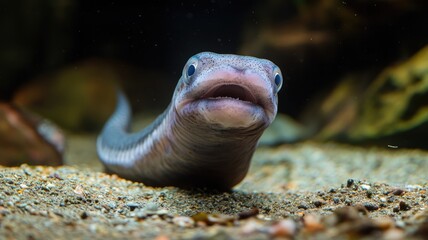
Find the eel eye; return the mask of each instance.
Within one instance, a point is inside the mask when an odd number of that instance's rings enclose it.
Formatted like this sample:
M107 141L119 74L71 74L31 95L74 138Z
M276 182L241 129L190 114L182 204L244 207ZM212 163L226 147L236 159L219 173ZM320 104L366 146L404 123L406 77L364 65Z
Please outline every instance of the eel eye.
M192 76L195 72L196 71L196 67L195 64L192 64L188 66L187 71L187 75L188 77Z
M280 90L282 86L283 80L282 76L280 72L277 72L275 73L274 82L277 88L277 92L278 91Z
M197 66L198 66L198 59L195 58L195 57L191 57L186 64L183 69L182 75L184 79L184 83L187 84L191 84L192 80L192 76L195 75Z

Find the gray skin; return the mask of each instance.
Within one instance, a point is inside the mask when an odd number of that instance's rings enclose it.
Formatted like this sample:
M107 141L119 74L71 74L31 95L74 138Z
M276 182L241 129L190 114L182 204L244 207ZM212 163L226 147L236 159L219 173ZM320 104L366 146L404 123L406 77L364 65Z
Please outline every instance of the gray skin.
M202 52L190 58L183 69L183 73L176 87L170 105L153 123L141 131L134 133L128 131L131 120L131 111L125 96L119 92L117 108L106 124L97 140L97 150L99 157L108 171L130 180L142 182L151 186L176 186L184 188L203 187L225 190L231 189L245 177L259 138L265 129L271 124L277 113L277 94L282 84L282 76L279 68L269 60L246 56Z

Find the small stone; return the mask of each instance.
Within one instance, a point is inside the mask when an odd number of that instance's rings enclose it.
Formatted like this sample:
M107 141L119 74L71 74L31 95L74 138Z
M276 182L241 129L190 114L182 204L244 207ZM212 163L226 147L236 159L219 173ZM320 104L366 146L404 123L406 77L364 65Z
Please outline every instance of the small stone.
M132 211L136 209L137 207L138 209L140 205L137 203L133 202L130 202L126 203L126 206Z
M23 170L24 174L26 174L28 176L32 176L31 172L27 169L25 167Z
M28 205L26 203L23 203L15 205L19 208L24 208Z
M407 203L403 201L400 201L399 205L399 209L402 211L407 211L411 209L411 206Z
M10 212L8 209L7 209L3 207L0 207L0 216L5 216L11 213Z
M405 190L401 189L396 189L391 193L394 195L400 196L404 194L405 192Z
M377 217L379 218L374 218L373 221L377 228L384 230L390 229L394 227L395 225L395 223L393 219L389 217Z
M349 206L352 204L352 200L351 200L348 198L345 199L345 204Z
M254 208L252 209L238 213L238 219L243 220L241 219L246 219L257 215L258 213L259 215L259 210L258 208Z
M40 215L46 217L49 215L48 211L44 210L43 210L39 212Z
M297 207L300 209L304 209L305 210L309 208L309 205L306 203L302 203Z
M394 196L390 196L389 198L388 196L387 202L389 203L393 203L394 202L396 198Z
M235 222L236 218L237 217L223 214L208 214L207 218L208 222L207 220L208 225L212 225L216 224L221 225L231 225Z
M366 184L363 184L360 186L362 190L367 190L371 189L371 186Z
M325 204L324 201L320 200L317 200L312 203L317 207L320 207Z
M261 223L255 220L250 220L243 225L241 229L242 234L247 235L249 235L257 232L262 230L264 227Z
M369 211L374 211L379 209L379 206L377 204L368 202L364 202L366 203L363 203L363 206Z
M282 220L277 223L269 228L268 232L270 233L272 237L291 237L295 235L297 229L296 224L295 222L289 219L284 219L286 220Z
M405 236L405 234L403 230L398 228L393 228L391 229L387 229L389 230L385 231L382 237L384 239L389 239L393 240L406 239Z
M153 202L150 202L146 204L144 208L145 211L150 212L154 212L158 211L158 207L159 208L157 204Z
M115 209L117 206L118 205L114 202L112 201L107 204L108 208L113 209Z
M84 193L84 191L83 186L79 185L77 185L73 191L75 194L82 196Z
M4 178L4 181L9 184L13 184L14 182L12 179L8 178Z
M164 235L159 235L155 237L154 240L170 240L170 238L168 236Z
M63 180L63 179L58 173L54 173L50 175L49 176L49 177L54 178L59 180Z
M338 197L334 197L336 198L333 198L333 202L336 204L340 203L340 199Z
M174 224L180 227L189 228L194 226L195 225L195 221L190 217L182 216L177 216L173 218L172 221Z
M90 216L89 215L85 210L80 216L81 219L86 219Z
M323 225L318 217L314 215L308 214L310 215L305 215L303 218L304 228L306 231L311 232L311 233L320 231L324 229L324 225Z
M347 186L348 188L352 186L354 184L354 180L352 179L348 179L347 182Z

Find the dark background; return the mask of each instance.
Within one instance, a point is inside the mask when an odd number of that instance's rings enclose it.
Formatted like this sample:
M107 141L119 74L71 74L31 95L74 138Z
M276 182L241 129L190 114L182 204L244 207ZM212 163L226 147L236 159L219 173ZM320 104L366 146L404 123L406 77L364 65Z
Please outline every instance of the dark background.
M286 78L285 86L280 95L280 111L297 118L301 115L302 111L317 95L326 91L337 83L344 74L365 70L374 76L384 67L411 56L428 42L428 20L425 1L273 1L216 1L142 1L132 4L121 1L93 1L79 0L41 1L22 0L18 1L0 1L0 100L10 100L21 87L38 76L56 71L71 64L90 58L112 59L140 69L148 69L164 73L169 88L152 90L170 96L172 89L179 77L183 65L190 56L202 51L212 51L222 53L242 53L270 59L280 66ZM328 40L315 43L306 41L280 46L265 41L260 45L256 41L263 41L262 32L266 29L284 29L285 34L292 36L304 30L310 39L311 31L322 32L329 36ZM152 79L141 79L141 81L152 81Z

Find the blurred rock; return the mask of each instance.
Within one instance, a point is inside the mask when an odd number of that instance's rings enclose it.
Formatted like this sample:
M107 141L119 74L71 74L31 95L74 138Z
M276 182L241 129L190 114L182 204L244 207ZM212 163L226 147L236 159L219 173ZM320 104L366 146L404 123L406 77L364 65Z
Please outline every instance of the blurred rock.
M428 45L407 61L387 68L367 87L364 83L368 81L361 81L364 77L356 75L341 82L331 94L322 102L318 108L319 119L314 121L309 125L322 125L315 137L322 140L342 140L357 143L367 143L390 144L402 147L417 147L428 148L424 141L428 128Z
M116 95L117 91L120 87L127 95L134 110L138 111L143 109L147 112L156 111L159 107L163 110L171 99L175 82L168 82L163 75L153 71L142 71L122 63L98 59L89 59L67 67L52 74L35 79L17 91L13 99L14 103L27 108L53 121L65 129L75 131L84 131L95 132L99 131L114 110L116 103Z
M303 120L305 126L309 129L310 133L315 139L324 140L328 140L332 139L339 140L345 140L346 138L345 134L351 126L359 117L358 112L371 78L370 74L350 74L342 79L338 85L329 93L325 93L320 96L314 98L312 105L305 109Z
M274 145L284 143L289 143L296 142L303 139L307 137L308 133L307 129L289 117L283 114L279 113L276 117L272 124L266 129L261 138L258 145Z
M333 214L324 217L323 221L329 231L330 238L336 238L340 235L344 235L348 237L348 239L360 239L371 234L376 233L383 239L404 239L405 234L403 230L395 225L394 219L390 217L386 217L375 219L369 218L367 211L364 207L352 206L354 207L344 207L336 209ZM382 238L387 236L391 238Z
M410 56L428 42L428 32L422 31L420 26L428 24L425 10L428 6L426 1L414 0L393 0L385 2L324 0L318 1L278 1L272 0L262 2L247 20L240 53L255 56L268 58L280 66L285 76L285 88L279 93L280 111L288 114L294 118L298 118L311 98L321 92L330 90L345 75L351 72L370 71L379 71L398 59Z
M354 140L360 140L370 138L378 138L395 134L402 132L411 130L418 127L423 131L428 133L428 45L411 58L405 62L388 68L380 74L367 90L363 99L358 115L359 117L347 132L349 139ZM412 140L418 140L417 138Z
M21 109L13 105L4 103L0 103L0 165L9 166L18 166L24 163L31 165L46 165L55 166L62 165L62 161L65 144L65 138L62 132L54 125L50 122L39 117L27 111Z
M88 60L83 62L59 71L53 74L39 78L22 87L15 95L13 100L17 105L25 107L53 121L66 129L79 131L86 130L98 130L113 111L115 104L115 97L117 86L121 78L116 66L110 63L97 60Z

